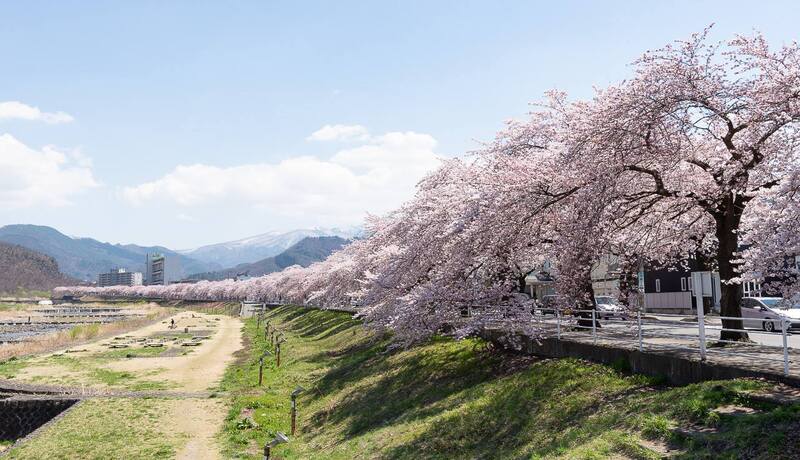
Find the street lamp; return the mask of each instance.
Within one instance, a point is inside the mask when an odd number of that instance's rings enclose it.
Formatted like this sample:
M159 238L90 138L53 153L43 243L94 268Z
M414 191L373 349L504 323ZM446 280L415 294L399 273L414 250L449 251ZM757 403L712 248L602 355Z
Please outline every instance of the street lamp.
M264 359L267 355L268 356L272 354L267 350L265 350L265 351L259 359L259 374L258 385L260 386L262 385L263 377L263 373Z
M284 433L278 432L273 440L266 444L265 443L263 454L264 454L263 459L266 460L270 460L271 453L271 449L276 446L283 443L288 443L289 439Z
M295 436L296 428L296 411L297 413L296 404L296 399L298 395L302 393L305 389L298 385L295 390L291 394L291 434Z

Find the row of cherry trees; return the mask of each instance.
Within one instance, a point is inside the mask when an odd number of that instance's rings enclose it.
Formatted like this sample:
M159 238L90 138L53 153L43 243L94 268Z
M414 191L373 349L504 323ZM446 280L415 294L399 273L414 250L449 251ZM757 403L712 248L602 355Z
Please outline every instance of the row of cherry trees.
M643 55L635 64L632 79L598 91L591 100L571 101L564 93L550 92L525 121L511 122L484 148L463 158L448 160L419 184L415 197L391 214L366 220L367 237L307 268L296 267L255 279L165 286L90 288L62 288L62 292L204 300L267 300L331 307L354 304L369 324L393 330L400 339L414 341L446 328L465 335L492 323L534 332L530 298L523 293L525 276L547 259L558 273L556 289L570 305L593 308L590 270L604 254L617 255L624 270L635 272L641 264L668 264L701 254L718 270L722 281L721 309L724 316L740 317L740 283L746 277L777 279L788 296L796 293L796 271L785 264L788 257L800 252L800 164L797 127L800 120L800 51L795 43L771 51L762 36L738 37L723 43L710 42L707 30L686 40ZM472 317L461 318L462 309L475 306ZM725 339L743 339L743 333L727 332ZM725 321L727 327L740 329L741 321Z

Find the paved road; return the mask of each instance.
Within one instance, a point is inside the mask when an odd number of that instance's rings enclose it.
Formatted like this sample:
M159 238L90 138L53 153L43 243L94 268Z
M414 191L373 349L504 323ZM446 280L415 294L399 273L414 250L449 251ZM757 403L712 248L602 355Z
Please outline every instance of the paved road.
M648 317L657 319L657 321L647 319L643 321L643 334L646 335L657 331L661 333L678 336L690 336L699 341L699 333L696 321L693 317L685 317L686 322L676 321L676 317L667 317L655 315ZM762 345L782 347L783 339L781 332L768 333L760 329L750 328L744 328L748 331L750 340ZM721 320L713 317L708 317L706 321L706 326L705 330L707 339L711 340L720 339ZM787 336L787 343L790 348L800 349L800 332L796 331L793 333L789 332ZM611 327L626 327L619 324ZM679 327L684 323L688 327Z
M681 342L699 341L699 333L696 319L689 316L683 317L652 315L648 315L642 319L643 340L672 337ZM601 328L597 330L602 334L612 331L619 334L629 333L631 340L637 340L637 323L635 317L631 320L625 321L616 319L600 320ZM745 328L749 333L750 340L758 344L778 347L782 347L783 338L781 332L768 333L760 329L750 328ZM707 316L705 332L708 340L715 340L720 338L721 319ZM787 341L788 347L800 350L800 331L796 331L787 333ZM544 321L552 328L556 323L555 319L549 318Z
M707 354L709 361L730 364L738 367L751 368L779 373L783 373L783 338L781 333L767 333L761 330L747 328L750 340L755 343L733 345L722 348L711 346L715 340L719 340L721 320L712 316L706 318ZM680 354L695 359L699 359L699 335L696 319L690 316L682 317L654 315L647 314L642 320L642 345L645 350ZM633 349L638 348L638 330L636 318L627 321L616 319L602 320L595 340L589 330L577 330L570 326L568 320L562 318L561 333L562 339L582 342L589 342ZM791 374L800 374L800 330L787 335L789 365ZM549 331L549 335L556 335L556 318L547 317L539 324Z

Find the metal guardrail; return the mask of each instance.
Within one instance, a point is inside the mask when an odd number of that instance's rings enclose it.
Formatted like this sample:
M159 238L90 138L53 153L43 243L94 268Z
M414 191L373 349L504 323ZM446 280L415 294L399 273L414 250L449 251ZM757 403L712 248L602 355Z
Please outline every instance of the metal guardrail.
M732 328L705 324L705 318L702 311L698 311L697 320L690 322L645 318L640 311L606 312L601 310L579 309L555 309L554 314L556 330L556 339L561 340L568 328L575 329L591 330L593 344L597 344L598 336L602 335L618 340L626 338L618 333L621 329L613 329L618 334L606 334L598 330L598 320L615 318L628 325L634 333L630 340L635 342L638 350L643 351L645 347L677 349L693 352L699 351L701 361L706 361L709 353L708 347L709 343L707 331L717 331L721 334L727 331L775 337L773 332ZM744 318L715 316L715 319L731 321L745 321L749 320L772 323L779 327L782 340L780 346L720 339L711 339L715 343L743 345L766 350L770 349L782 351L782 358L774 358L758 355L758 359L782 363L784 375L788 375L790 368L788 333L791 323L789 319ZM669 338L681 339L697 343L698 348L678 344L668 345L648 343L648 325L657 326L659 331L674 329L696 329L696 334L669 333ZM733 350L714 349L714 353L725 355L748 355L752 353L741 349ZM658 314L659 317L687 319L687 315ZM540 321L548 322L546 314L540 310L534 313Z

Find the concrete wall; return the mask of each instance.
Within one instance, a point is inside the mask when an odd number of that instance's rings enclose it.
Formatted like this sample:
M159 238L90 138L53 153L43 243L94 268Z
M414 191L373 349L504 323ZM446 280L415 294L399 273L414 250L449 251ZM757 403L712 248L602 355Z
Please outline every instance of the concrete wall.
M27 399L8 398L0 401L0 440L15 440L26 436L74 404L78 400L72 399L41 399L37 398Z
M613 347L548 338L537 340L524 336L507 337L499 331L486 331L483 336L488 340L502 344L514 343L522 346L522 351L528 354L553 358L573 357L603 364L613 364L626 363L631 372L664 378L667 382L677 385L684 385L709 380L716 380L749 377L760 377L782 382L795 386L800 386L799 378L716 364L711 364L680 356L646 352Z

